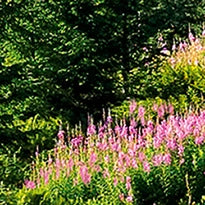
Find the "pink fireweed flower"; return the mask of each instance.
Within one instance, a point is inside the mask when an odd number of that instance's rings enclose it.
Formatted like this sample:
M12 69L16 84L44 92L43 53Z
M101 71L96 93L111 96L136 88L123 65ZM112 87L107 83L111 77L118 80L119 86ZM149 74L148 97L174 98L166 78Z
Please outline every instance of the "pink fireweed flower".
M137 134L137 130L132 126L129 126L129 133L132 137L133 136Z
M202 33L202 36L205 36L205 28Z
M138 168L138 167L137 163L135 159L132 159L132 167L136 169Z
M98 142L97 144L96 142L96 145L99 149L104 151L109 149L108 145L105 141L104 143L102 142L103 143Z
M92 124L88 126L87 131L87 135L90 136L95 134L96 132L96 126Z
M163 38L162 34L161 34L158 39L158 41L163 42L164 39Z
M153 111L157 112L158 108L158 105L156 104L154 104L152 108Z
M176 46L175 42L172 46L172 51L175 51L176 50Z
M129 195L129 196L126 197L126 201L129 203L133 202L133 197Z
M147 47L143 47L142 50L146 52L148 52L148 48Z
M49 156L48 161L48 165L51 165L53 161L50 155Z
M183 158L181 158L179 163L180 165L184 163L185 161L185 159Z
M118 154L118 156L119 160L123 160L125 157L125 153L122 151L121 150Z
M104 131L105 133L105 128L106 127L103 126L99 127L98 132L98 137L100 138L104 138L104 133L105 135Z
M106 168L103 172L103 177L106 178L110 178L110 174L108 169Z
M45 169L44 174L44 183L47 184L48 184L49 180L49 175L50 175L49 171L46 171Z
M171 163L171 154L170 153L166 153L163 157L163 161L166 165L170 165Z
M180 42L179 47L180 50L183 51L184 51L187 46L187 43L185 42Z
M177 147L177 143L175 139L168 139L166 143L167 148L171 150L175 150Z
M146 161L143 162L143 167L144 171L149 173L151 169L150 168L150 164Z
M44 172L43 168L40 168L40 172L39 172L41 177L43 178L44 176Z
M35 189L36 187L36 185L34 181L26 180L25 179L25 184L26 188L31 189Z
M157 112L159 117L162 118L164 116L165 112L164 105L160 105L160 108L159 106Z
M143 106L139 106L138 111L138 117L140 118L144 116L145 112L145 108Z
M126 179L126 189L129 191L131 188L131 177L127 176Z
M112 150L115 151L119 152L121 149L121 144L120 144L116 142L117 143L112 144L111 147Z
M126 154L125 157L125 161L126 167L130 167L131 165L131 160L129 156L129 155Z
M159 148L161 145L163 141L163 137L162 136L158 134L159 135L154 136L153 138L153 142L154 148Z
M113 185L116 187L118 183L118 179L115 177L113 181Z
M203 136L199 136L201 137L196 137L195 139L195 143L196 145L200 145L204 143L205 137Z
M67 164L70 170L73 168L74 164L74 162L72 158L71 157L68 161L68 164Z
M152 159L153 164L154 166L158 166L161 165L162 161L163 163L163 155L161 154L157 154L159 155L154 155Z
M165 47L159 52L162 54L166 55L170 55L170 51Z
M74 138L71 140L71 142L72 146L77 147L82 143L83 139L83 137L82 136L78 136Z
M124 195L125 194L121 193L119 195L120 200L123 201L124 201Z
M137 105L135 101L133 101L135 100L131 101L129 108L129 111L131 115L136 109Z
M152 134L152 133L154 130L154 125L152 121L150 119L147 123L147 133Z
M115 133L117 136L120 135L121 129L122 128L118 125L116 125L114 129L115 131Z
M130 121L130 126L134 128L137 126L137 123L133 117Z
M135 157L136 153L133 149L129 148L128 150L128 154L132 157Z
M172 115L174 114L174 109L173 105L169 104L168 107L168 113Z
M60 176L60 169L58 168L56 168L56 180L58 180Z
M61 130L60 129L57 135L59 140L63 140L64 138L65 131Z
M143 152L139 152L138 155L138 159L139 157L140 162L143 162L146 157L146 156Z
M59 159L60 158L56 158L55 164L56 168L60 169L61 167L61 163Z
M91 176L88 172L88 168L84 165L83 164L80 168L80 171L79 172L82 180L84 184L86 184L90 183L91 179Z
M111 116L108 116L106 120L107 123L112 123L112 121L113 121Z
M178 155L181 156L183 155L184 151L184 146L183 145L179 145L178 148Z
M190 32L189 31L188 37L190 41L190 42L194 42L196 39L192 33Z
M97 160L97 156L93 151L90 155L89 163L91 167Z
M122 138L126 138L128 135L128 129L126 125L124 125L121 130L120 137Z

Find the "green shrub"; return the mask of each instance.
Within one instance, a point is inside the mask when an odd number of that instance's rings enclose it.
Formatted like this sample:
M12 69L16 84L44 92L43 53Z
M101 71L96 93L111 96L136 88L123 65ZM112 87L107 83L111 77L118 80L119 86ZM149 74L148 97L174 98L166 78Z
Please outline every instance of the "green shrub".
M25 120L21 120L20 118L12 119L4 121L4 123L0 125L1 128L0 131L2 142L5 146L10 146L14 151L19 149L20 146L21 148L21 155L24 159L28 159L29 158L33 155L35 151L37 146L38 146L40 150L49 149L54 145L55 141L54 142L54 137L58 131L59 125L60 122L58 118L53 118L51 117L46 119L46 118L40 116L40 115L36 115L33 117L31 117Z

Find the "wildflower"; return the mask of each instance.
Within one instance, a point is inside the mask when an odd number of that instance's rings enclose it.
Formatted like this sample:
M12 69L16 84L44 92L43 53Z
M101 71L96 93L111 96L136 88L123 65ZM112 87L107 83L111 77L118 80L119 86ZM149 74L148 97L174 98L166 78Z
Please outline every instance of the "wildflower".
M112 123L112 121L113 121L111 116L108 116L106 121L108 122L106 123Z
M185 161L185 159L183 158L181 158L179 163L180 165L184 163Z
M137 163L135 159L132 159L132 167L136 169L138 168L138 167Z
M103 172L103 177L105 178L107 178L105 177L110 178L110 174L108 169L106 168Z
M202 36L205 36L205 28L202 33Z
M176 50L176 46L175 42L172 46L172 51L175 51Z
M102 127L99 127L98 136L99 138L103 138L104 137L104 133L105 129L104 126L100 126Z
M144 116L145 112L145 108L143 106L139 106L138 111L138 117L140 118Z
M97 159L97 155L96 154L92 152L90 156L90 161L89 159L90 166L91 166L95 163Z
M148 52L148 48L147 47L143 47L142 50L146 52Z
M133 100L130 104L129 109L131 115L135 110L137 106L136 102Z
M157 154L159 155L154 155L152 159L154 167L155 166L157 166L161 165L161 164L163 160L163 158L162 154Z
M115 177L113 181L114 186L116 187L118 183L118 179Z
M57 135L59 140L63 140L64 138L64 134L66 133L62 130L59 130L58 134Z
M163 157L163 160L165 164L170 165L171 163L171 154L170 153L166 153Z
M73 169L72 168L74 165L73 159L71 157L68 161L68 165L69 169Z
M115 133L116 135L120 135L121 129L122 128L118 125L116 125L114 129L115 131Z
M133 202L133 197L129 195L128 197L127 195L126 201L129 202Z
M183 145L179 145L178 148L178 152L179 156L182 156L184 152L184 148Z
M99 165L95 165L94 168L94 169L96 172L100 172L101 171L101 167Z
M174 113L174 109L173 105L169 104L168 106L168 110L169 114L173 115Z
M81 136L77 136L79 137L76 137L71 140L71 144L75 147L78 147L82 142L83 141L83 137Z
M58 168L56 168L56 180L58 180L60 176L60 169Z
M144 66L147 66L145 67L149 66L150 63L149 62L145 62Z
M163 41L163 37L161 33L158 39L158 41L162 41L161 42Z
M86 184L90 183L91 180L91 176L88 172L88 168L84 165L83 164L80 168L80 172L79 170L81 178L84 184Z
M165 112L164 105L162 105L159 107L158 108L157 112L159 117L162 118L164 116Z
M195 144L198 145L202 144L204 142L205 138L204 136L199 136L201 137L196 137L195 140Z
M124 199L124 195L125 194L121 193L119 195L120 200L123 201Z
M26 188L31 189L35 189L36 187L36 186L34 181L26 180L25 179L25 184Z
M126 189L129 191L131 188L131 177L127 176L126 179Z
M126 125L124 125L121 130L120 137L122 138L126 138L128 134L128 129Z
M165 47L159 52L162 54L166 55L170 55L170 51Z
M150 168L150 164L146 161L143 162L143 167L144 171L149 173L151 169Z
M88 136L92 135L96 133L96 126L92 124L88 126L87 130L87 134Z
M190 42L194 42L196 39L192 33L190 32L189 31L188 37L190 41Z
M131 163L129 155L125 155L125 162L127 167L128 167L132 164Z
M49 180L49 171L46 171L45 169L44 174L44 183L47 184L48 184Z
M139 152L138 155L138 159L139 157L140 162L143 162L146 157L144 153L143 152Z
M177 143L175 139L170 139L166 141L168 142L166 144L167 148L172 149L170 150L175 150L177 147Z

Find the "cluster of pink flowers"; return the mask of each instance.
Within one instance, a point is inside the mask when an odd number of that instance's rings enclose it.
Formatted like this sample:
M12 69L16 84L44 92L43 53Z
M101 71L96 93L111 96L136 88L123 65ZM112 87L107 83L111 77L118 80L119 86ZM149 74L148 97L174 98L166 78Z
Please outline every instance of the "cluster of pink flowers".
M157 114L157 120L154 121L146 116L147 112L143 106L139 106L132 100L130 107L130 121L123 120L115 125L110 115L104 124L98 127L92 124L89 125L87 131L87 143L82 143L86 138L80 135L72 139L68 145L62 143L55 148L53 158L49 156L46 166L39 168L38 180L34 181L25 181L26 188L33 189L41 184L48 184L50 179L54 180L58 180L62 177L71 177L73 172L77 173L73 179L73 186L81 182L86 185L92 182L92 176L96 173L101 172L104 179L112 180L114 188L123 183L127 191L126 198L122 192L119 198L128 202L132 202L133 198L132 191L132 179L128 174L130 169L135 170L140 170L148 174L152 171L153 167L164 166L171 166L177 155L178 164L184 164L184 153L188 139L194 142L196 147L204 145L205 139L205 111L201 111L197 113L188 113L182 116L178 115L174 115L174 111L173 106L169 104L157 105L155 104L152 109ZM60 131L58 135L60 141L64 138L64 132Z

